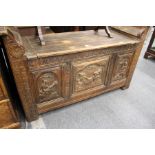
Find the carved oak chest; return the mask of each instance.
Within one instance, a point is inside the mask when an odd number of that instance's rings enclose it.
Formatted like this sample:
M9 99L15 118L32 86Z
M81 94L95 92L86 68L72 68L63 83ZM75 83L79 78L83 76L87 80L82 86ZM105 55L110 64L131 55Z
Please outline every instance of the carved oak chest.
M103 30L99 30L98 34L94 34L95 31L71 32L56 34L50 34L44 35L44 39L47 45L43 46L39 45L39 39L33 36L21 37L19 33L9 30L7 35L3 38L10 63L12 68L18 91L22 101L26 116L29 121L37 119L38 114L77 102L119 88L128 88L134 71L146 32L146 28L129 27L129 28L114 27L112 31L112 38L108 38Z

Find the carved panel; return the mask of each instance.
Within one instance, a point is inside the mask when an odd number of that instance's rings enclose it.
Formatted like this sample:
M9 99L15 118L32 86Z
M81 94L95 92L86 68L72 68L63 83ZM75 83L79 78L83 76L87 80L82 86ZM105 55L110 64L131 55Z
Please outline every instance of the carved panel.
M45 73L43 74L38 78L37 83L38 81L38 86L39 96L40 100L43 100L45 98L49 98L47 97L51 98L59 96L58 95L58 81L56 77L53 73Z
M57 68L45 70L41 70L33 73L34 74L35 86L36 97L37 103L39 103L50 100L55 99L61 96L61 69L59 67L55 67Z
M128 53L130 54L123 54L117 55L114 69L112 77L112 82L120 81L126 78L127 76L127 74L131 60L133 53Z
M97 86L101 85L105 85L105 79L107 71L107 68L109 60L109 56L104 56L106 57L95 59L89 59L86 61L77 61L77 62L73 64L73 73L74 71L73 80L73 91L76 92L82 91L85 90L96 87Z

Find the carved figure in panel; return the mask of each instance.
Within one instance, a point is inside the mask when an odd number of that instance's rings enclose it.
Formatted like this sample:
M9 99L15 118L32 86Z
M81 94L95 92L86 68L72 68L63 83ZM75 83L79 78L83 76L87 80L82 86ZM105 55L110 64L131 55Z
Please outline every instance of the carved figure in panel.
M76 76L76 91L80 91L81 90L90 88L94 86L96 86L102 84L102 66L94 65L90 65L86 67L82 70L83 71L78 72Z
M127 55L121 55L117 56L116 65L115 64L114 74L112 80L112 81L116 81L124 79L127 77L127 73L129 66L132 54L127 54L129 55L125 54Z
M45 73L41 75L40 75L37 81L38 85L38 97L40 102L51 99L53 99L59 96L58 89L58 82L57 78L55 74L51 72L47 72L49 73Z
M79 65L73 67L75 67L74 84L74 91L77 92L91 88L101 85L103 85L105 81L105 77L106 69L109 57L108 58L104 60L102 59L95 61L93 61L87 64L82 63Z

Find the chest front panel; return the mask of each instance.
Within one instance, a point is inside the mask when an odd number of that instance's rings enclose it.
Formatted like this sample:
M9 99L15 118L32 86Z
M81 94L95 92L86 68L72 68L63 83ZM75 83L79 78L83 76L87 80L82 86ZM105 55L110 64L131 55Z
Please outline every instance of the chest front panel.
M72 65L72 71L73 89L73 93L77 93L83 91L94 88L101 85L105 88L106 82L107 69L110 58L110 56L109 55L101 58L94 58L86 59L81 61L73 62Z
M86 96L90 96L95 93L108 90L111 86L116 85L116 86L123 85L128 75L128 71L131 63L134 52L135 46L129 46L125 45L127 46L122 47L107 49L94 50L73 54L63 55L36 59L28 61L30 75L29 77L31 81L30 83L33 83L33 91L35 100L38 105L40 109L47 107L50 109L57 106L62 105L77 99L83 98Z

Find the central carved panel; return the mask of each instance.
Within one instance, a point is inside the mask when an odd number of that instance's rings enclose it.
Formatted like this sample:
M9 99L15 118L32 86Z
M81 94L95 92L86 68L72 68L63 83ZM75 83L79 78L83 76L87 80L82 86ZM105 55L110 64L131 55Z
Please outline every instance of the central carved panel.
M86 67L81 71L77 73L76 78L75 84L76 86L76 91L80 91L81 90L86 89L102 84L102 66L96 65L90 65Z
M93 58L92 60L90 59L85 62L83 62L79 61L73 64L74 80L73 79L74 85L73 92L78 92L80 91L89 89L100 85L104 85L105 83L105 78L107 69L108 59L109 61L109 56L106 56L106 57L95 60Z

